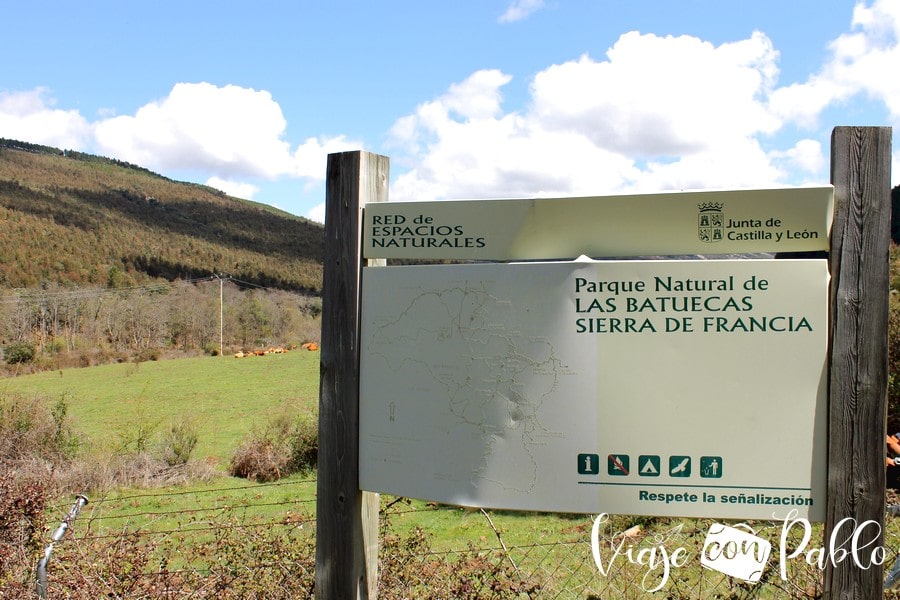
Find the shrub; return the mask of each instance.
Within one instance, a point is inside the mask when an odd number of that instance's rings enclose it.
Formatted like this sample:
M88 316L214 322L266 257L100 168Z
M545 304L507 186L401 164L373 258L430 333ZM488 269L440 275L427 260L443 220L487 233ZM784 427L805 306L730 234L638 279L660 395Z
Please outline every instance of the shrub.
M13 395L0 395L0 460L19 461L36 459L54 464L58 464L73 457L77 452L80 441L78 437L72 430L69 423L67 398L63 395L52 405L47 397L28 398L14 393Z
M61 354L67 350L67 343L65 339L59 337L55 337L49 341L45 347L46 351L55 354Z
M74 433L69 423L68 414L68 396L63 393L50 408L50 412L53 423L52 447L59 456L66 459L71 459L76 455L81 441L78 435Z
M161 419L151 416L146 409L140 408L135 413L133 421L125 428L117 432L118 438L118 452L125 454L142 454L151 451L151 444L153 440Z
M293 471L300 471L313 470L317 467L318 444L318 422L313 420L297 420L294 424L290 435L289 442L291 456L289 468Z
M139 488L151 488L178 485L209 480L221 475L212 464L205 461L192 461L182 465L169 465L159 457L149 453L133 454L111 454L101 453L76 459L54 471L52 482L55 487L62 490L75 490L89 495L103 493L116 488L128 487Z
M888 371L889 375L888 386L888 404L887 425L889 434L900 430L900 246L892 246L891 253L890 271L891 277L891 290L889 304L888 342Z
M141 362L152 361L158 361L162 356L162 348L147 348L142 350L134 357L133 361L137 363Z
M115 535L68 537L70 543L58 545L55 551L50 580L51 598L91 599L108 598L214 598L225 600L242 598L264 598L268 600L307 600L313 597L315 570L315 538L303 524L312 520L308 514L291 514L285 527L261 527L256 523L248 523L245 515L227 508L216 520L217 531L205 539L189 535L162 536L146 535L146 531L125 531ZM31 579L34 560L20 566L17 580L26 582L0 589L0 598L35 598ZM193 521L181 520L177 526L188 533L197 524ZM78 522L75 527L88 528L87 523ZM189 568L177 568L182 562Z
M17 480L12 469L0 462L0 590L6 589L13 579L21 579L16 567L22 564L24 560L36 554L40 547L44 524L45 497L43 488L35 482Z
M27 342L12 342L4 348L4 356L6 364L19 364L31 362L34 358L35 354L35 347Z
M890 298L890 306L888 330L889 334L889 357L888 404L887 425L889 434L900 430L900 294L892 292Z
M317 421L313 419L297 417L292 418L283 413L273 419L263 427L253 431L247 436L233 455L229 471L231 475L261 482L273 481L293 473L314 468L317 462L318 442Z
M172 423L163 438L161 445L162 460L169 466L177 466L187 464L199 438L198 426L192 419L187 418Z
M250 436L236 451L232 458L229 473L234 476L253 480L259 482L267 482L276 480L287 474L290 457L284 445L263 437Z
M421 597L438 598L462 598L474 600L531 599L541 597L542 583L535 577L520 573L505 553L477 550L470 543L467 550L454 552L453 560L432 551L430 535L417 526L404 535L392 533L388 515L383 515L381 522L381 544L379 550L379 598L386 600L402 600Z

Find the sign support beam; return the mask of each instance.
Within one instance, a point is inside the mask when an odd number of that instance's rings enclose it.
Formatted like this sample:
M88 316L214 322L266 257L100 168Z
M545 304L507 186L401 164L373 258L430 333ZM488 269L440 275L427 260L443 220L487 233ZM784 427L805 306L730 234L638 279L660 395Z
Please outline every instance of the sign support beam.
M825 544L842 519L853 518L858 525L871 520L883 526L885 510L885 456L889 280L891 127L837 127L832 132L831 179L835 189L835 210L831 240L831 296L828 483ZM829 562L825 576L825 598L873 598L882 596L883 566L874 564L862 570L849 557L835 566ZM852 534L853 525L845 526L846 531L838 532L838 540ZM874 544L883 545L881 534Z
M316 597L324 600L377 598L378 530L378 495L359 490L359 448L358 441L360 276L362 267L361 236L362 209L366 203L386 201L388 196L389 161L387 157L359 151L329 154L327 165L323 305L320 368L319 437L317 488Z

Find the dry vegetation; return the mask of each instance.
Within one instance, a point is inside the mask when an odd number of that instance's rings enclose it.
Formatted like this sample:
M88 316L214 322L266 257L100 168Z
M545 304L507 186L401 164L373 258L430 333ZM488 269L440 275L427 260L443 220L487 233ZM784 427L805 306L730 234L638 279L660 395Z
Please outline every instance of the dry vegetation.
M313 516L295 510L262 525L247 519L242 506L216 511L214 535L146 535L139 528L110 535L90 531L92 520L86 515L73 525L80 535L72 534L55 549L49 583L53 594L72 599L121 598L263 598L278 599L313 598L314 592L315 550ZM34 598L35 566L48 542L48 531L57 524L47 521L47 498L59 497L61 488L104 490L112 486L169 485L174 474L185 474L190 452L178 452L190 437L189 428L168 438L170 442L152 452L133 452L109 459L120 467L110 470L105 460L80 461L77 436L69 426L64 397L53 406L44 399L0 395L0 598ZM392 530L387 512L382 517L380 596L387 599L418 598L536 598L542 585L528 575L520 574L505 555L472 549L453 552L453 559L432 550L430 536L418 528L399 534ZM249 435L235 454L232 471L253 465L245 475L264 480L281 477L292 471L314 469L316 446L314 421L282 417ZM208 527L210 523L192 521L185 510L185 521L173 527L193 532L198 525Z
M266 206L233 198L209 187L172 181L134 165L90 155L0 138L0 368L8 374L99 364L112 361L157 359L167 354L218 353L221 329L229 352L271 345L297 345L318 339L323 242L322 226ZM223 304L219 300L219 283L213 275L226 279Z
M0 291L0 374L22 374L41 370L83 367L112 362L156 360L163 357L219 353L221 343L226 353L273 346L294 347L319 338L321 303L320 298L279 290L242 289L233 282L223 283L221 301L219 281L207 280L192 283L154 284L122 290L103 288L65 288L53 284L40 289Z

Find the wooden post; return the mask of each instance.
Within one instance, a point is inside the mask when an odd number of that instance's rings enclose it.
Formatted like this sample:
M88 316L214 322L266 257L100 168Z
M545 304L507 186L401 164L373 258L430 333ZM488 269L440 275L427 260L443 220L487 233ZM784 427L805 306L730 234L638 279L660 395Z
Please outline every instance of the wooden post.
M835 212L831 238L830 267L832 277L830 294L829 429L827 509L824 543L828 543L832 532L842 519L851 518L856 521L842 526L837 538L842 543L853 531L854 527L871 520L883 526L885 507L885 456L889 279L891 129L886 127L838 127L832 132L831 177L835 190ZM883 566L874 564L863 570L849 556L836 566L828 564L825 575L825 597L830 598L880 598L883 594ZM869 527L862 533L861 544L872 539L874 527ZM872 546L862 552L861 560L868 564ZM884 541L881 534L874 544L883 545Z
M319 438L317 489L316 580L315 595L319 600L377 598L378 495L359 491L358 480L359 327L361 258L361 212L367 202L386 201L388 194L389 161L387 157L361 152L329 154L327 168L322 329L320 367Z

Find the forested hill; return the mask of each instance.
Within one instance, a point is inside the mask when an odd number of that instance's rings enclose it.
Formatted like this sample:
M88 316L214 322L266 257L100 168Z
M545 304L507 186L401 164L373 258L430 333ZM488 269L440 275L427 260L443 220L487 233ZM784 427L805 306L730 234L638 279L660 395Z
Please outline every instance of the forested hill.
M47 283L125 287L157 279L175 280L221 273L262 286L308 292L321 291L324 231L321 225L258 203L237 199L207 186L173 181L135 165L91 155L0 138L0 288L34 287Z

